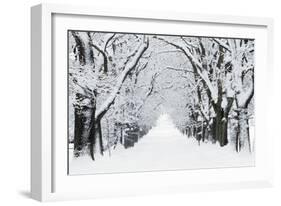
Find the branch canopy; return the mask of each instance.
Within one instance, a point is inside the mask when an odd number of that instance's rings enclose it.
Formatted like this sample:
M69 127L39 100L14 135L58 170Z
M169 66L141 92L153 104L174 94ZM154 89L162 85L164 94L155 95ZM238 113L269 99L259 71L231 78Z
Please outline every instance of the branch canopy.
M118 78L117 83L114 89L107 99L105 101L98 111L96 112L95 117L97 119L98 119L104 115L109 108L114 102L120 89L121 89L122 85L130 71L132 71L136 66L143 54L145 52L149 45L148 39L144 39L146 40L139 46L130 62L128 62L125 66L124 64L124 69Z

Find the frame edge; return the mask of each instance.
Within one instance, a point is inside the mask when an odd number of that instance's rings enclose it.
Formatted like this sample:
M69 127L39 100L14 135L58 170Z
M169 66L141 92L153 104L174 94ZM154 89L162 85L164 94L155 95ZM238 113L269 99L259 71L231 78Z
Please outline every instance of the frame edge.
M42 117L41 113L42 109L41 102L41 93L42 95L41 86L42 54L42 5L37 5L32 7L31 8L31 198L37 200L42 201L42 147L42 137L41 133Z
M47 54L44 41L51 35L45 33L51 25L45 25L44 20L50 17L47 15L54 13L62 13L71 14L80 13L80 15L85 15L94 11L93 7L88 8L85 6L79 6L75 8L72 5L54 4L45 3L31 7L31 197L36 200L41 201L48 201L56 199L48 190L48 185L46 185L46 173L51 172L44 170L46 163L46 147L44 137L45 139L43 124L45 115L42 109L44 110L44 100L48 97L44 97L44 75L46 71L42 70L48 68L44 63L47 57L41 54ZM269 36L273 36L274 23L272 18L264 17L254 17L222 15L213 15L193 14L187 13L187 18L184 13L177 13L180 19L190 18L194 17L196 22L200 22L205 18L204 22L211 23L236 24L232 22L241 22L246 19L249 20L244 23L239 24L260 25L267 27ZM121 15L120 12L114 12L110 9L104 10L97 10L97 15L103 14L114 17ZM159 18L158 18L150 12L144 12L146 18L166 20L170 18L168 17L164 18L160 11ZM138 12L135 14L124 15L125 18L145 18ZM273 62L271 57L269 61L271 72L273 72ZM267 181L271 188L274 184L272 180ZM219 17L223 17L227 17L222 21L218 22ZM273 53L273 48L269 48L269 53ZM269 45L273 45L272 40L271 40ZM113 15L108 15L112 11Z

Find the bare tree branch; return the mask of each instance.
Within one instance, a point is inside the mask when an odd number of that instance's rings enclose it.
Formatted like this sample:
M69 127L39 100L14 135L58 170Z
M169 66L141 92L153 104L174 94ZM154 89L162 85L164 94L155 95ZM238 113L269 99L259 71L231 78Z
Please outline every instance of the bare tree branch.
M113 39L116 34L114 33L110 36L109 37L105 42L104 49L103 49L105 52L108 45L109 42Z
M104 73L107 73L108 71L108 61L107 56L103 50L97 45L93 43L91 44L90 45L96 49L96 50L102 54L104 62L103 67L104 65Z
M208 90L211 96L212 101L215 103L216 103L218 99L218 95L208 76L208 74L206 70L204 70L202 65L192 54L189 50L187 50L179 45L176 44L169 41L165 39L160 37L154 36L153 38L157 39L171 45L172 46L181 50L186 56L189 60L193 67L194 71L194 73L198 74L200 77L204 82L204 84L206 84Z
M96 119L100 119L107 111L114 102L123 84L123 83L130 72L131 71L135 68L140 59L143 54L147 49L149 45L148 39L146 39L146 41L139 46L138 47L132 60L125 65L124 69L118 79L115 87L111 94L110 94L108 98L96 113L95 116Z
M219 39L213 38L213 40L225 49L230 52L231 52L231 50L228 45Z
M188 73L186 72L193 73L195 72L193 71L183 69L179 69L169 66L167 66L166 69L178 71Z

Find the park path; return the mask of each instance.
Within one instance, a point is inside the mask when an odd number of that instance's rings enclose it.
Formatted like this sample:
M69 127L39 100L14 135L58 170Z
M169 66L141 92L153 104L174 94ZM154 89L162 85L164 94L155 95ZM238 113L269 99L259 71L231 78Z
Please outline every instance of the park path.
M222 148L215 144L210 143L201 143L199 146L197 141L182 134L175 127L169 116L165 114L160 116L155 127L152 128L147 135L141 138L137 144L133 147L125 149L119 144L116 149L111 151L111 156L107 153L103 156L97 157L96 161L92 161L89 156L82 157L70 160L69 170L70 174L83 174L106 173L126 172L145 171L173 170L184 169L192 169L221 167L252 166L254 165L254 157L248 153L241 153L237 154L231 147L224 147Z

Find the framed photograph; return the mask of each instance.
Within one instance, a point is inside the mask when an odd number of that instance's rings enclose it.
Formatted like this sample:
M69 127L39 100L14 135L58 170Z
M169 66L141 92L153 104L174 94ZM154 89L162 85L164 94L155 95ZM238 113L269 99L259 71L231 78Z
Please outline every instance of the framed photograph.
M159 193L165 193L272 186L272 145L273 137L267 115L267 110L270 106L270 92L272 72L273 40L272 34L273 22L267 18L202 15L179 13L116 10L75 6L45 4L32 7L31 11L32 69L32 110L31 193L33 198L42 201L105 197Z

